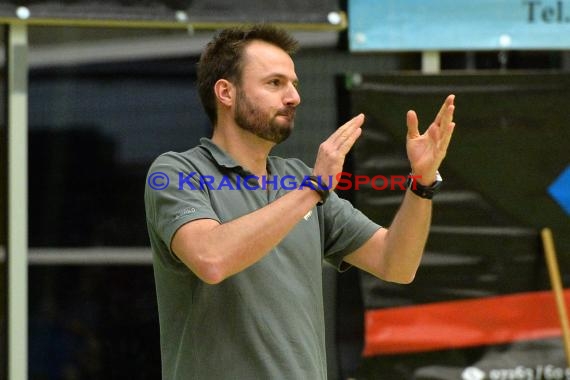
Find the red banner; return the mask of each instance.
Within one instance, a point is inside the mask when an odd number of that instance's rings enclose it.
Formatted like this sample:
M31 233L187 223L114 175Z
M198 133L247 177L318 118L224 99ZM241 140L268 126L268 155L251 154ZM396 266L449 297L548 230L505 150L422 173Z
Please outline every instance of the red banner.
M398 354L508 343L516 341L549 338L561 336L561 325L557 313L553 292L541 291L484 298L437 303L366 311L365 316L365 330L366 334L364 356L371 356L383 354ZM565 296L569 313L570 290L565 290Z

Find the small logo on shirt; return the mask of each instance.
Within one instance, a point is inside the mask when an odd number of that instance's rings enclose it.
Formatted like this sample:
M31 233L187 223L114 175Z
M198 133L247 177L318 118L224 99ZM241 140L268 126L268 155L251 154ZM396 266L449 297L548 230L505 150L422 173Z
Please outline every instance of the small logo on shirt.
M308 210L310 211L303 217L306 221L310 219L308 218L310 218L312 214L312 210Z
M196 212L196 208L192 207L188 207L183 209L177 213L174 220L177 220L185 216L193 213Z

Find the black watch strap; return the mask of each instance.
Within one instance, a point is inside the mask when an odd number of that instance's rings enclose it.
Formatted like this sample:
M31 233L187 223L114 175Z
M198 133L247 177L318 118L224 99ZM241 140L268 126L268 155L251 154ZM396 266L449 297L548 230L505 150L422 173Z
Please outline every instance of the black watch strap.
M410 189L413 193L424 199L432 199L435 194L439 191L442 185L443 181L441 176L439 172L436 172L436 181L429 186L424 186L419 183L415 177L411 173L408 177L406 184L406 188Z
M320 195L321 199L317 204L319 206L324 204L328 198L330 194L330 190L322 181L320 177L312 175L313 176L306 176L304 180L310 183L305 185L309 187Z

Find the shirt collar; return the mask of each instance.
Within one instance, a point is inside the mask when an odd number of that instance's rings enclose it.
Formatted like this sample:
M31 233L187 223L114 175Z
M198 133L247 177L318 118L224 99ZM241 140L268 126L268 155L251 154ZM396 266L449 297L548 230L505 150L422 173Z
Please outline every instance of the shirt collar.
M204 137L200 139L201 147L205 149L211 156L218 166L223 167L230 169L236 169L239 171L244 171L245 169L239 164L229 155L223 150L214 143L211 139Z
M219 167L236 170L238 172L243 175L250 175L251 173L246 169L235 161L231 156L218 146L210 139L203 136L200 140L200 147L204 149L208 152ZM276 168L273 167L270 156L267 163L267 170L269 174L276 174L277 172Z

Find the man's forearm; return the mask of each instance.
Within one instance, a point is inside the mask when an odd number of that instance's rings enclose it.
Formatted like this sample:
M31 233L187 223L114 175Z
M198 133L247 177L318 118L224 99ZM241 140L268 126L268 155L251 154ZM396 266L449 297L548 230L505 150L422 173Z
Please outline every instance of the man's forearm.
M181 228L173 240L173 249L177 256L200 278L209 283L217 283L249 267L261 259L289 233L294 227L315 205L319 199L318 193L305 186L302 190L293 191L262 208L229 222L221 224L210 220L192 222Z
M411 282L415 275L421 260L429 232L431 222L432 208L432 201L427 199L422 198L407 190L402 203L385 237L385 242L383 260L387 276L398 280L398 282Z

